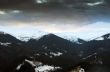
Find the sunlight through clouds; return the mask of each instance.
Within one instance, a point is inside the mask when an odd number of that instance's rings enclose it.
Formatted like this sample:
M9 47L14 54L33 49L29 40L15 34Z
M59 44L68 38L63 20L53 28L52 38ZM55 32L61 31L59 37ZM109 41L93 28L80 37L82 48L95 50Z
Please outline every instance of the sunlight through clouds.
M5 15L7 13L4 11L0 10L0 15Z

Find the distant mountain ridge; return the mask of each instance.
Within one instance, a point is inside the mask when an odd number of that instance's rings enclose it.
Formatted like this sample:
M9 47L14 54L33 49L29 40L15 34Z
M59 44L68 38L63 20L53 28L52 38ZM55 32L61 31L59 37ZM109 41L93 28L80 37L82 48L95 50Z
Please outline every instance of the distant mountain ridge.
M48 35L52 34L60 37L70 41L74 43L74 42L80 44L84 43L85 42L87 41L82 39L81 39L74 36L75 35L70 36L66 34L62 34L58 33L60 34L54 33L56 34L52 33L47 33L38 37L35 36L37 35L31 36L23 36L19 37L20 40L28 42L26 41L29 41L31 39L36 39L37 40L46 35Z
M59 71L55 71L58 72L68 72L69 69L74 67L79 66L83 67L86 71L87 72L95 72L95 71L98 67L100 69L97 69L101 72L103 72L103 66L107 67L106 68L106 72L109 72L110 62L109 63L110 59L109 57L110 55L110 39L110 35L109 33L99 37L98 38L103 37L103 40L97 40L97 38L92 40L90 41L86 41L86 42L81 39L79 39L80 43L81 41L84 42L80 44L76 42L72 42L68 40L53 34L48 34L43 36L38 39L33 39L32 37L29 41L25 42L19 40L15 37L9 34L2 32L0 34L0 68L0 72L16 72L16 67L27 59L34 61L36 60L44 63L45 64L57 66L63 68ZM4 43L6 44L7 42L12 44L3 45ZM96 66L96 69L95 68L94 70L94 66ZM34 69L33 66L32 69ZM92 70L92 71L89 70L93 69Z

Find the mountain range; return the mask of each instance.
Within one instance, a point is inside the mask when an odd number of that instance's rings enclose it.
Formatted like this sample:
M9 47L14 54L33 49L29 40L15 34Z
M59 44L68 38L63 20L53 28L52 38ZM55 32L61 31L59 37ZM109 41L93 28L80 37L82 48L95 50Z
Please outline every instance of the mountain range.
M48 65L53 66L60 67L60 69L52 71L51 72L69 72L79 66L85 70L85 72L110 72L110 68L109 70L110 64L110 48L109 50L110 44L110 35L109 33L102 36L100 36L92 40L88 41L78 38L73 41L60 37L54 34L48 34L44 35L38 39L32 38L31 38L27 41L22 41L11 35L3 32L0 32L0 72L43 72L45 71L36 71L38 63L38 62L42 62L44 65ZM22 65L19 68L18 67L17 69L18 65ZM32 61L35 65L34 67L32 63ZM50 71L46 71L46 72L50 72Z

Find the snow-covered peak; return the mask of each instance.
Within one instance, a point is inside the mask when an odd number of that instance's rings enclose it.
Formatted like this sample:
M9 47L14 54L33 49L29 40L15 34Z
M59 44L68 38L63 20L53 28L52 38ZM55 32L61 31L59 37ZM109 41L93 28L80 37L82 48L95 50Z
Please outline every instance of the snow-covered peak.
M40 39L43 35L48 34L44 32L37 32L35 33L29 33L31 34L22 33L21 35L17 36L16 36L19 40L23 41L27 41L26 42L30 40L31 39L36 39L36 40Z
M78 44L82 44L83 42L82 41L84 41L83 39L81 39L75 36L74 33L69 33L68 31L67 33L53 33L53 34L52 33L37 33L29 36L28 34L27 36L25 35L24 37L22 34L21 36L17 37L19 39L23 41L26 41L26 42L29 41L30 39L35 39L38 40L42 38L45 36L45 37L51 37L52 36L52 37L58 36L59 37L63 38L72 42L74 42ZM80 41L79 41L80 40ZM82 41L81 40L82 40ZM81 42L80 41L81 41Z
M58 33L54 34L56 35L63 38L68 40L72 42L78 43L79 44L83 44L80 42L79 41L80 38L76 37L74 33L72 32L73 33L69 32L65 32L63 33ZM82 40L82 39L81 38L81 40Z
M96 40L103 40L110 39L110 33L109 33L107 34L106 34L95 39Z
M75 35L74 37L74 33L68 33L64 32L66 33L57 33L55 34L61 37L69 40L72 41L74 40L75 41L79 40L78 39Z
M16 27L11 27L5 26L7 27L1 26L0 27L0 31L2 31L4 32L0 32L0 34L6 34L7 33L13 36L20 40L25 41L27 41L32 38L37 39L42 36L46 34L48 33L40 30L39 30L35 27L30 27L32 26L28 27L29 26L24 27L20 27L14 26ZM5 31L6 33L4 33Z

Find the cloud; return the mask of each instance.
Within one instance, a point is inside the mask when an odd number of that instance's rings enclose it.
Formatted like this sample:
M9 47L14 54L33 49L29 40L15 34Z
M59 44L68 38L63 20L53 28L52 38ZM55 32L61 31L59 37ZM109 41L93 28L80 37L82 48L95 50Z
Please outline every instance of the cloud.
M56 10L58 11L48 12L50 11L40 12L32 12L28 13L21 10L1 10L1 14L3 11L3 15L0 16L0 26L9 27L18 28L16 29L24 28L24 29L28 27L28 28L30 27L31 29L34 28L38 29L42 31L54 33L59 32L80 32L80 34L82 30L84 32L82 33L86 32L86 33L91 31L92 32L93 32L92 28L93 30L94 28L94 32L97 32L97 30L95 27L92 27L88 28L88 27L84 29L84 27L81 31L81 29L78 28L82 28L82 27L87 25L91 25L97 22L98 21L93 21L99 18L101 18L99 15L98 17L92 14L91 14L87 16L85 15L87 14L77 11L79 12L75 12L70 10L72 12L68 12L67 10L67 12ZM105 21L104 22L106 22L106 18L104 17L103 17ZM102 25L102 23L98 23L101 24L98 26ZM101 26L99 29L98 27L98 30L100 30ZM103 22L103 20L101 21Z
M6 13L6 12L1 10L0 13L0 15L5 15Z
M95 6L104 4L104 0L100 0L102 1L97 1L93 3L87 3L88 6Z
M1 26L5 27L3 28L7 27L12 28L10 27L14 28L19 29L25 28L23 29L27 28L31 28L32 30L32 28L37 29L43 31L52 33L61 32L73 32L78 26L74 24L57 24L43 23L37 23L35 22L27 24L28 23L18 22L8 22L10 23L5 22L5 24L3 21Z
M90 23L90 22L86 16L77 12L77 13L73 11L70 10L69 12L67 11L68 12L60 11L60 10L49 12L51 11L36 12L27 12L20 10L1 10L0 12L2 16L0 16L0 25L8 26L11 25L9 26L16 25L27 25L40 26L38 25L42 26L40 25L49 26L49 24L52 28L53 25L58 26L62 26L61 30L62 29L66 29L65 26L68 28L72 26L72 27L75 26L81 25L79 26L85 25L89 23Z
M0 8L10 8L8 9L13 8L11 9L16 8L21 8L19 7L23 8L23 6L27 6L28 8L28 6L33 7L35 1L33 0L0 0Z
M79 1L75 0L0 0L0 8L3 8L7 9L5 8L10 9L11 8L12 9L16 9L14 8L18 9L22 9L33 10L38 10L39 7L44 7L42 8L44 9L53 8L51 9L56 8L60 8L61 10L63 6L64 9L66 6L66 9L69 5L69 8L73 8L74 6L78 8L79 7L84 7L82 6L87 7L85 4L87 3L88 4L87 5L91 6L100 5L98 4L103 4L103 2L105 2L104 6L106 6L107 3L109 6L109 0L95 0L97 1L92 0L88 1L90 0L77 0ZM95 2L93 3L89 3L87 2ZM39 6L39 4L43 4L41 5ZM49 1L51 2L48 2Z
M30 25L30 24L33 25L38 26L39 24L41 25L45 25L43 26L48 25L46 26L50 25L52 28L53 23L54 24L58 26L58 25L60 26L61 24L62 28L61 29L66 29L72 26L74 29L74 26L81 26L94 23L100 20L101 21L107 21L110 17L110 11L109 11L105 9L106 10L99 9L101 10L95 9L79 9L72 8L68 9L66 8L59 9L55 9L53 8L52 10L47 8L46 9L44 8L40 10L37 10L38 8L37 9L35 8L31 10L28 9L29 5L30 6L34 7L32 6L36 3L35 2L34 0L10 0L9 3L10 5L11 3L13 4L9 6L12 6L15 2L15 4L18 3L17 5L23 6L24 8L24 4L27 8L27 10L19 9L21 8L4 9L0 10L0 25L9 26L7 25L12 25L16 24L15 25L20 23ZM2 2L6 2L6 4L8 0L1 0L0 2L3 3ZM67 28L66 28L63 26L67 26ZM46 0L42 0L44 1ZM58 29L60 30L60 28ZM96 3L97 5L97 2ZM5 5L4 3L3 4ZM7 6L8 8L8 5ZM8 23L9 22L11 23Z

